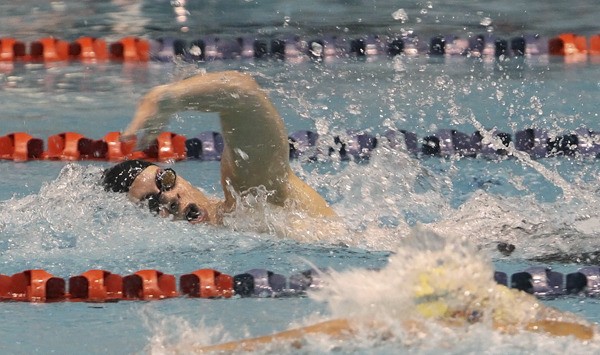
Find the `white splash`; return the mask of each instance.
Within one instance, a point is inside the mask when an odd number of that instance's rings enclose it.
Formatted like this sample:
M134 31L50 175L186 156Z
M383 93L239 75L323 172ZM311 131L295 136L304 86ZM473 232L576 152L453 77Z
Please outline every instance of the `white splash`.
M400 248L390 257L389 264L381 270L354 270L323 275L328 283L324 290L311 292L311 297L318 301L327 303L332 314L332 318L373 319L390 325L388 335L375 337L377 346L387 349L392 345L427 352L434 349L442 349L456 353L466 351L471 352L475 349L486 349L486 353L501 353L509 349L521 349L522 344L534 344L539 348L556 350L566 345L589 351L598 351L600 344L597 340L588 343L568 338L556 338L541 334L503 335L493 329L491 320L519 324L524 324L540 317L553 317L558 314L552 309L540 307L538 299L524 293L510 292L493 281L493 265L464 238L443 237L419 227L410 237L404 239ZM423 314L433 313L442 308L480 317L478 322L471 324L467 322L458 326L428 322L424 329L416 334L406 330L406 320L417 319L425 320ZM374 340L374 330L365 330L361 337L347 346L361 346L361 342ZM561 314L562 320L586 323L573 315ZM427 304L434 304L434 308L428 308ZM438 298L431 302L432 295Z
M406 12L403 8L400 8L392 13L392 17L395 21L396 20L403 22L408 21L409 18L407 13Z
M321 276L328 281L324 289L311 292L311 299L327 304L330 310L325 319L344 318L355 320L359 330L353 338L342 341L324 336L312 336L304 339L301 351L306 353L367 351L371 353L410 352L433 354L438 352L499 354L541 351L560 354L567 348L576 353L597 353L600 349L600 342L596 339L585 343L570 337L554 337L538 333L522 332L503 334L493 329L492 320L523 324L539 317L556 316L555 311L541 307L538 300L528 294L511 292L495 283L492 278L493 270L491 263L464 238L443 237L424 229L416 229L412 235L404 240L397 253L390 257L389 264L381 270L356 269L343 272L332 272ZM193 324L180 317L161 317L152 311L147 323L153 334L147 350L154 354L169 354L187 351L232 340L222 325L208 326L203 322ZM448 309L475 315L480 320L472 324L468 322L453 325L427 321L422 315L425 309L421 300L433 295L440 298ZM257 350L261 353L297 353L298 349L286 343L274 343ZM302 319L291 319L290 328L317 323L324 320L323 316L316 312ZM383 330L377 327L360 327L360 321L376 319L378 323L390 325ZM419 319L424 322L418 332L406 328L406 320ZM580 321L576 316L561 314L562 319L568 321Z

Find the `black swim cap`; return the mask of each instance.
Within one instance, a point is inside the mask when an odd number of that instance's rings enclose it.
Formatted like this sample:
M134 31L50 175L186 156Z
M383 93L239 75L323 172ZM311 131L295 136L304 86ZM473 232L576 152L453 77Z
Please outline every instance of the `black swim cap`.
M106 191L119 192L128 192L131 185L137 176L146 168L154 164L146 161L138 160L127 160L105 170L103 174L102 184Z

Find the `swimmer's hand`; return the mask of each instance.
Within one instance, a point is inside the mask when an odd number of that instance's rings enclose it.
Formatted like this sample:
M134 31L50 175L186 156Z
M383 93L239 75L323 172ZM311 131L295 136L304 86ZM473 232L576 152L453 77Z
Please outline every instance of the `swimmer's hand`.
M131 141L137 137L137 149L144 149L151 145L157 137L165 128L171 116L175 112L165 94L165 86L157 86L145 95L140 101L135 114L129 125L122 134L121 141Z
M140 101L132 121L122 134L125 140L138 136L138 148L145 148L153 142L161 131L165 128L172 115L179 111L217 112L225 115L221 118L226 121L228 126L233 126L239 131L251 131L243 136L255 136L257 128L266 137L281 137L282 146L287 146L287 138L280 118L273 106L251 76L233 71L220 72L196 75L187 79L168 84L155 87L148 92ZM233 142L232 146L239 146L243 151L248 150L237 142Z

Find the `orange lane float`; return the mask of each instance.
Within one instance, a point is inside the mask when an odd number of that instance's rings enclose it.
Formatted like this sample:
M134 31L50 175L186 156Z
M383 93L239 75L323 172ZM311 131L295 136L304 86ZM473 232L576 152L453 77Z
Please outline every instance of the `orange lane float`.
M105 40L91 37L81 37L70 44L69 49L69 54L72 59L77 59L81 60L85 62L107 60L109 57L107 44Z
M139 157L135 156L136 139L130 139L126 141L122 140L120 132L110 132L105 135L103 139L107 144L107 153L106 158L110 161L120 161L130 157L130 159L135 159ZM140 158L144 155L139 151Z
M233 293L233 277L212 269L200 269L188 274L182 275L180 278L180 289L182 294L192 297L209 298L215 298L219 297L228 298L232 297Z
M47 149L44 154L44 158L52 160L78 160L80 157L78 146L79 140L83 135L73 132L66 132L50 136L47 140Z
M0 159L11 160L18 162L23 162L35 159L41 159L43 156L44 145L42 139L34 138L29 134L21 132L16 132L4 136L0 136Z
M104 270L90 270L80 275L69 278L69 301L75 301L98 302L117 301L123 298L123 279L120 275L114 274Z
M66 61L69 57L69 43L52 37L46 37L33 42L30 44L29 59L33 61Z
M186 137L181 135L176 134L169 132L161 132L154 143L148 149L144 151L149 159L155 159L159 161L178 160L182 160L187 158L186 147Z
M109 132L102 139L94 140L76 132L64 132L48 137L46 151L42 140L22 132L11 133L0 137L0 160L10 160L21 162L39 159L62 161L95 160L115 162L134 159L163 162L174 162L184 160L215 161L220 160L224 144L221 133L208 131L189 139L182 135L170 132L163 132L144 150L137 150L137 141L135 137L122 137L119 132ZM441 129L420 139L414 132L389 130L380 135L372 134L361 131L348 130L346 134L334 136L334 144L326 150L320 149L318 133L303 130L294 132L288 137L290 144L289 159L299 159L316 160L318 156L338 156L343 160L368 160L373 152L382 144L386 144L395 149L405 148L408 152L418 157L478 157L489 158L497 155L506 157L507 151L503 149L494 149L482 142L481 134L477 131L470 134L451 129ZM542 129L524 128L513 133L503 132L494 132L495 136L499 137L506 146L512 141L516 150L525 152L535 159L557 156L600 159L600 133L587 128L582 128L563 134L550 133Z
M0 38L0 61L13 61L25 58L26 52L26 48L24 43L16 40L12 38Z
M550 55L559 55L566 56L573 55L582 54L584 55L588 53L587 39L585 36L581 36L571 33L565 33L560 35L549 40L549 46L548 50Z
M48 62L75 60L80 60L86 62L102 61L110 59L117 61L134 61L145 62L149 60L150 56L150 44L148 40L143 39L136 37L126 37L109 45L104 39L86 36L84 36L70 42L51 37L42 38L31 42L28 46L22 42L10 37L0 38L0 61L14 61L19 60L39 62L41 61Z
M476 36L483 40L474 42L472 49L468 37L462 38L453 35L437 36L431 39L429 46L416 47L414 37L392 36L374 36L351 38L341 42L330 39L338 37L334 35L308 41L307 49L300 45L300 37L292 42L288 39L274 38L270 40L271 46L269 50L267 39L255 39L252 46L248 45L241 56L239 40L221 48L216 43L226 44L226 39L210 37L211 46L206 45L209 37L189 43L182 39L170 38L146 39L132 36L128 36L108 44L104 39L84 36L70 42L50 37L42 38L32 42L28 45L10 37L0 38L0 61L41 61L52 62L57 61L80 60L86 62L96 62L108 60L119 62L146 62L150 60L168 62L178 57L184 60L198 61L241 58L263 58L267 56L301 62L301 58L323 60L325 56L340 58L351 56L393 56L404 53L408 55L425 54L465 55L481 49L476 47L482 44L486 37L482 35ZM488 36L489 44L494 43L496 47L495 51L489 51L484 54L521 56L526 53L534 55L550 55L571 57L577 55L582 57L581 62L586 56L600 54L599 35L584 36L571 33L564 33L554 36L546 37L523 35L508 39L504 39L496 35ZM218 56L205 53L208 47L218 51ZM329 48L316 54L314 46ZM514 47L508 48L509 42ZM570 57L567 62L574 60Z
M123 299L128 300L155 300L176 297L179 295L176 288L176 279L174 275L165 274L156 270L140 270L133 274L123 277Z
M119 41L111 44L109 50L110 58L114 60L131 61L136 61L145 62L149 60L150 56L150 45L148 41L135 37L125 37Z
M43 270L28 270L15 274L10 277L1 274L0 281L0 299L5 300L32 302L47 302L64 301L67 296L65 290L65 283L64 279L56 277L49 273Z
M590 39L590 45L589 52L587 52L591 55L600 55L600 34L599 34L592 36Z
M179 161L187 158L186 137L181 135L170 132L163 132L159 134L157 138L149 147L142 151L135 150L137 142L135 138L123 140L119 132L111 132L104 136L103 140L107 145L107 150L101 159L112 161L120 161L130 159L144 159L154 161Z
M144 159L154 161L179 161L187 158L186 137L170 132L162 132L152 144L144 151L135 150L137 140L133 139L123 141L119 132L110 132L99 140L94 140L76 132L64 132L50 136L47 140L47 149L44 151L44 142L40 139L23 132L15 132L0 137L0 160L12 160L16 162L23 162L38 159L69 161L86 160L120 161L130 159Z
M161 300L182 296L193 298L230 298L234 296L245 297L284 297L304 295L307 290L318 290L324 286L326 280L321 277L321 272L313 269L294 274L287 277L265 269L254 269L232 276L207 268L193 271L179 277L179 293L175 276L153 269L141 270L125 277L103 270L94 269L69 278L67 293L64 279L55 276L44 270L28 270L9 276L0 274L0 301L45 302L71 301L76 302L94 302L141 301ZM543 298L576 295L588 297L598 297L600 293L600 266L585 266L565 275L546 266L532 266L511 275L495 270L493 277L496 283Z

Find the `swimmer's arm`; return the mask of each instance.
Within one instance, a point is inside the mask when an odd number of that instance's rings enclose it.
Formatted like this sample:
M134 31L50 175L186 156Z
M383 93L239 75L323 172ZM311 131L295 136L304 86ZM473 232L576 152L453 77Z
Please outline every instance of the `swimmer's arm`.
M229 148L243 150L251 159L261 162L266 158L269 162L275 159L279 165L288 166L289 147L287 135L282 119L267 95L250 75L234 71L200 74L184 80L165 85L157 86L143 97L131 122L122 135L126 137L134 136L141 132L145 134L140 145L148 145L166 125L173 114L182 111L191 110L205 112L217 112L220 116L224 138Z
M172 115L176 112L190 110L205 112L215 112L219 114L225 146L221 161L223 178L238 192L262 185L271 191L275 191L282 202L287 198L290 169L289 162L289 146L287 133L282 120L268 96L250 75L232 71L200 74L181 81L156 87L142 98L132 121L123 134L125 138L143 133L143 138L137 143L142 147L147 146L164 127ZM225 189L226 199L231 200L227 190Z
M322 335L331 337L335 339L347 339L356 334L356 328L351 321L344 319L335 319L309 326L281 332L271 335L218 344L194 349L194 353L207 353L229 351L255 351L268 344L276 342L286 342L297 348L302 347L302 340L308 336L315 335ZM554 320L537 320L529 323L522 327L494 322L494 329L503 333L514 333L521 330L546 333L555 336L573 336L580 340L591 340L594 335L594 329L590 326L569 322ZM422 322L406 320L403 324L405 330L412 334L428 332L426 328ZM387 333L386 326L379 322L369 322L368 327L378 329ZM451 319L440 322L447 326L457 325ZM459 326L465 324L459 322Z
M287 342L298 348L302 346L301 342L306 336L313 335L325 335L337 338L346 338L351 336L355 331L349 321L345 319L335 319L300 328L293 329L266 336L246 339L193 349L195 353L203 353L239 351L256 351L262 346L276 342Z
M591 340L594 336L594 328L588 325L581 324L573 322L547 319L528 322L522 329L528 331L533 332L546 333L555 336L573 336L580 340ZM503 333L513 333L520 329L516 327L517 326L495 323L493 328Z
M288 198L294 199L300 208L306 210L312 216L334 217L335 213L321 196L294 175L289 164L289 144L286 130L283 121L267 94L250 75L234 71L228 71L198 75L182 81L156 87L143 97L130 124L123 133L124 138L135 136L142 131L143 137L137 142L142 148L150 144L165 126L173 114L180 111L190 110L219 113L225 145L221 163L222 175L222 183L228 207L235 200L226 186L231 185L238 193L252 187L263 186L268 190L276 192L270 198L273 203L283 205Z

